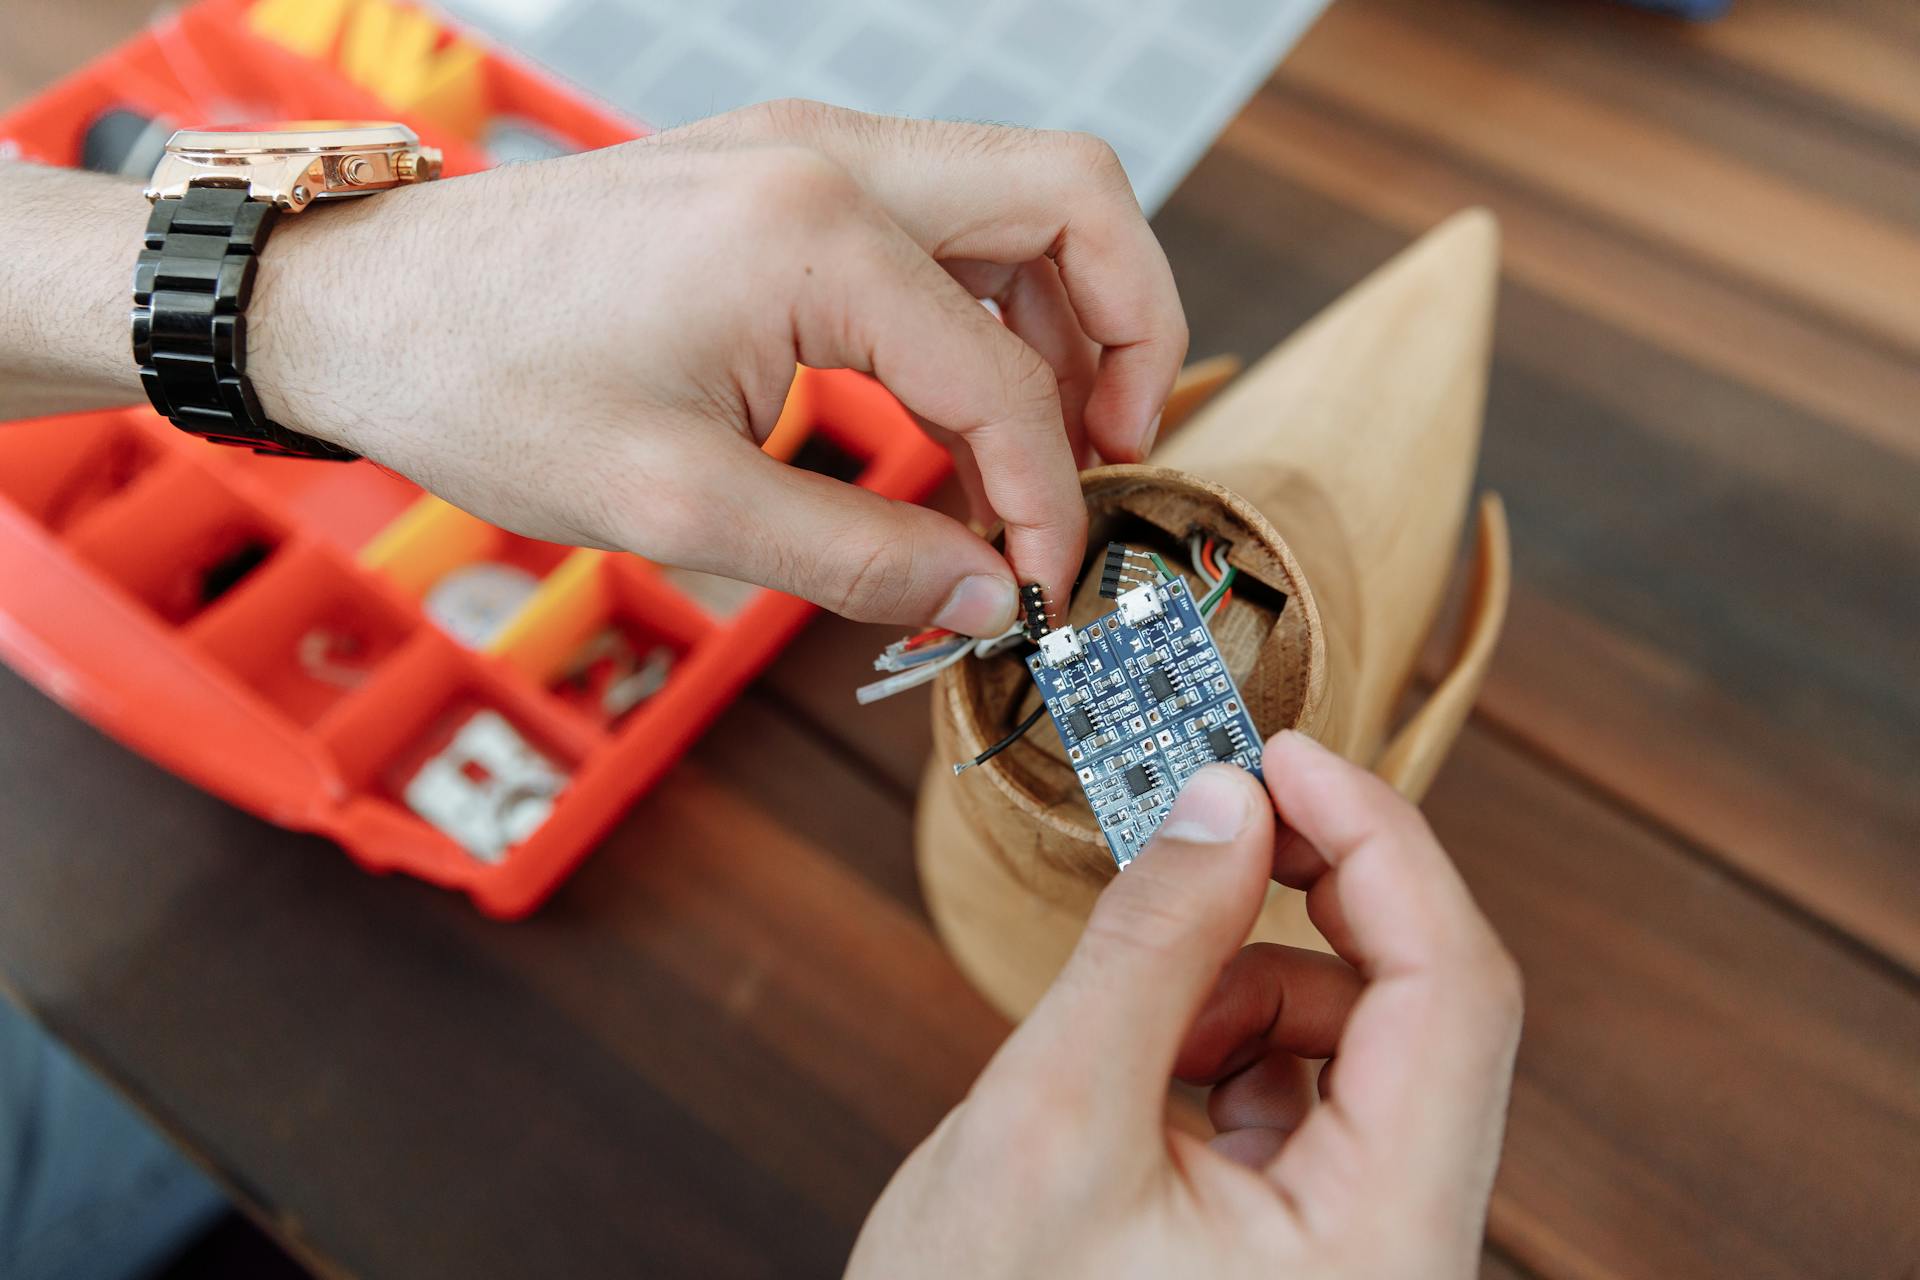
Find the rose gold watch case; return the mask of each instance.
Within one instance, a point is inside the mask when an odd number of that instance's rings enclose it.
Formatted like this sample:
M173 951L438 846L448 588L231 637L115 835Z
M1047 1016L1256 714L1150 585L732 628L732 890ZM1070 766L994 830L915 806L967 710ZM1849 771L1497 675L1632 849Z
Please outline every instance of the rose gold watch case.
M439 150L422 145L411 129L396 123L296 122L271 128L183 129L170 138L145 192L149 200L184 196L190 185L245 187L251 200L270 201L286 212L297 212L314 202L353 197L438 177L441 161Z

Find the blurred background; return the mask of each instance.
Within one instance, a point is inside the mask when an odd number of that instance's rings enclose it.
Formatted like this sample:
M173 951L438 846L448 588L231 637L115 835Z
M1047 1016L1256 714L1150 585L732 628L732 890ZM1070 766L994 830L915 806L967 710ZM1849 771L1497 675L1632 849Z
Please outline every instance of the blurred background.
M1259 356L1447 213L1484 204L1502 220L1504 270L1480 482L1505 496L1517 577L1507 630L1475 718L1425 807L1527 973L1529 1015L1484 1267L1490 1278L1898 1276L1920 1272L1920 7L1911 0L1746 0L1662 11L1594 0L1197 0L859 3L852 0L456 0L443 12L633 118L663 128L765 97L805 95L872 110L1087 129L1114 143L1171 258L1193 328L1193 355ZM253 821L119 748L0 671L0 984L220 1185L168 1275L832 1274L890 1170L962 1092L1005 1029L947 962L921 908L911 862L911 806L929 743L923 698L856 709L849 693L890 633L821 618L800 635L535 919L503 927L424 885L364 876L328 845ZM0 110L168 15L136 0L9 0ZM292 40L377 2L261 3ZM529 122L499 118L481 140L490 159L531 158L557 145ZM107 163L140 169L138 128ZM204 54L174 43L178 76Z

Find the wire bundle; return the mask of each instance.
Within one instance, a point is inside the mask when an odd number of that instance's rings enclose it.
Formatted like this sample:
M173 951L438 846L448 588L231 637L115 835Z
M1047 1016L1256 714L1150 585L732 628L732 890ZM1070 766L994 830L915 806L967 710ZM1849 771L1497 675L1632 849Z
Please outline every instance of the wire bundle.
M1206 585L1206 590L1197 607L1203 618L1211 619L1231 595L1232 585L1238 575L1238 569L1226 562L1226 546L1213 538L1196 531L1190 538L1189 545L1193 567Z
M1000 652L1023 637L1022 626L1016 625L999 636L979 639L938 628L927 630L889 645L874 661L875 670L893 674L856 689L856 699L863 706L930 682L942 671L971 655L984 658Z

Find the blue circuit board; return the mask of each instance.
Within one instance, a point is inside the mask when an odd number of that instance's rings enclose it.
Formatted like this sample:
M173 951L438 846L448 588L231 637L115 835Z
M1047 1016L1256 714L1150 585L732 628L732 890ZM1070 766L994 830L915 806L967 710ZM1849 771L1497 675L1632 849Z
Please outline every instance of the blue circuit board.
M1116 861L1123 870L1159 828L1184 780L1210 762L1227 761L1259 774L1261 738L1184 581L1173 580L1137 587L1119 598L1115 611L1080 628L1065 627L1047 634L1029 661L1031 672Z

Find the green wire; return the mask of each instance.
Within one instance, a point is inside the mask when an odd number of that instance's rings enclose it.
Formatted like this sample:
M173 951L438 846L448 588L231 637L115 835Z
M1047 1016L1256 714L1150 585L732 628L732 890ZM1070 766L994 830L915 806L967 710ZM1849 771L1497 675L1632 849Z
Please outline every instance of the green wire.
M1214 607L1236 579L1238 571L1236 567L1228 566L1226 573L1221 580L1199 605L1199 610L1204 617Z
M1238 569L1229 565L1225 574L1221 580L1198 606L1203 616L1212 608L1237 577ZM1180 580L1158 553L1148 550L1148 555L1164 579L1169 582Z

